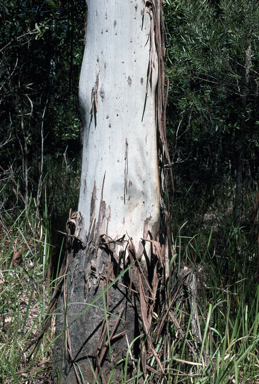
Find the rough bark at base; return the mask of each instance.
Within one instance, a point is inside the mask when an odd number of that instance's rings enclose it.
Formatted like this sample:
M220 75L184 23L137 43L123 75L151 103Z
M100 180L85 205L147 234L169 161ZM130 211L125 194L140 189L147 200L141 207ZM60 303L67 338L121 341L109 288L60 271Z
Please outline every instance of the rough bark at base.
M56 312L56 337L60 336L55 343L53 357L54 373L54 382L60 384L93 383L96 376L100 375L101 383L107 383L112 373L116 382L121 382L124 369L124 363L119 366L115 366L118 362L125 358L131 343L142 333L142 338L134 342L131 349L131 362L138 358L142 349L142 366L145 371L147 353L143 353L149 348L156 355L151 339L149 333L155 307L160 301L157 297L159 282L167 277L160 274L165 259L168 263L168 249L165 256L165 247L153 239L149 232L149 240L143 241L142 252L137 253L131 240L122 238L114 241L106 235L100 235L98 229L102 224L102 215L99 213L99 220L94 227L85 246L74 236L76 225L74 219L70 217L67 223L67 239L73 240L67 242L67 258L69 255L69 266L58 301ZM145 249L145 243L149 243L151 253L149 258ZM155 356L162 372L163 370L159 358ZM101 214L104 203L101 198L100 209ZM127 373L131 375L130 366L127 363Z
M84 312L84 310L107 286L106 275L110 273L110 278L114 279L113 272L117 267L113 268L114 263L109 263L109 256L105 250L99 250L97 258L95 258L95 252L81 250L70 256L70 263L67 277L65 281L66 292L64 298L64 289L58 301L57 312L62 314L56 318L56 335L63 333L55 345L54 352L54 368L56 372L55 383L58 379L58 374L62 374L60 384L67 383L71 384L78 383L71 358L67 350L64 329L67 315L68 324L72 324L69 328L69 334L71 342L71 350L74 361L79 367L86 383L93 383L95 379L93 373L96 369L96 361L101 352L98 348L100 334L105 317L104 307L105 307L103 296ZM105 295L105 302L109 301L108 309L112 314L109 318L109 333L110 336L122 310L121 318L115 331L114 336L126 331L129 344L134 340L139 333L138 320L139 306L133 293L128 289L117 283ZM124 334L117 338L115 343L111 342L111 350L107 348L104 359L101 365L101 374L104 382L109 380L112 365L125 357L128 349ZM107 339L107 329L105 323L106 330L104 339L101 350ZM129 274L125 273L123 281L129 281ZM120 370L116 369L117 380L120 380ZM70 304L64 309L64 299ZM98 276L97 271L101 271ZM77 320L73 321L81 314Z

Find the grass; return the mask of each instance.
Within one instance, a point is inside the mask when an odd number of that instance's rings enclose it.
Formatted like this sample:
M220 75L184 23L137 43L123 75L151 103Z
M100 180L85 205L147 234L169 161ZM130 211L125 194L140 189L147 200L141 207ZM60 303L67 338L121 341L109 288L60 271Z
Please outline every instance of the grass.
M33 231L32 212L32 205L27 212L21 210L15 219L8 211L1 212L1 218L7 223L1 227L0 258L0 320L1 324L0 333L0 355L1 383L13 383L40 382L43 376L47 378L47 373L50 362L51 350L44 348L45 341L52 337L51 329L45 336L43 343L28 360L30 349L27 353L23 352L29 342L39 330L45 315L45 311L48 304L50 289L50 284L47 273L49 264L47 262L50 258L50 247L48 243L48 233L44 230L43 223L39 223L36 238Z
M243 276L239 278L240 269L237 264L237 257L233 254L229 254L228 269L225 274L214 262L213 255L210 250L211 234L208 239L208 244L202 251L199 246L199 235L191 239L184 237L179 233L174 243L174 248L176 252L175 259L180 264L178 276L169 278L168 303L164 303L158 316L153 316L153 322L149 334L159 359L155 359L154 352L147 354L146 363L146 368L143 372L143 363L141 353L137 361L131 354L132 348L137 339L130 344L125 358L119 361L111 373L109 382L115 383L115 369L122 365L122 383L158 383L163 382L159 360L163 368L168 383L211 383L215 384L224 383L257 383L259 378L258 344L259 340L258 331L259 316L258 311L259 291L255 277L253 279ZM239 240L235 231L229 233L228 242L233 244L233 252L236 252L236 243L247 245L240 237L248 235L240 230L238 234ZM107 312L105 298L103 309L108 330ZM144 333L138 337L144 347L146 337ZM187 277L184 281L181 276L184 271ZM243 273L252 272L247 266ZM100 382L100 377L96 375L95 383ZM133 374L129 378L129 373L132 369L133 362ZM169 304L174 295L173 305ZM158 331L162 323L162 332ZM228 253L232 247L228 245ZM197 308L193 305L197 300ZM246 254L250 254L247 247ZM250 268L255 266L251 263Z
M121 383L180 383L184 384L259 383L259 360L258 356L259 336L259 292L256 259L256 238L255 229L246 227L235 228L231 223L218 222L216 227L212 225L197 231L196 236L188 237L184 232L187 226L183 225L172 239L172 247L174 255L169 264L169 276L168 285L160 284L158 292L163 292L165 301L154 310L149 336L155 351L147 350L146 358L144 366L141 352L147 342L147 335L143 333L130 343L125 358L113 363L109 383L115 383L115 370L121 370ZM25 352L26 347L41 328L48 305L51 291L57 279L57 274L52 279L49 272L52 248L50 244L50 226L47 210L47 199L45 194L44 201L44 210L35 235L33 219L35 211L32 203L27 212L21 209L1 211L0 266L0 383L46 383L51 381L51 356L54 337L53 323L36 350L31 349ZM107 332L107 355L111 347L109 323L108 319L111 315L108 310L105 296L110 286L102 291L104 316ZM141 349L139 356L132 356L134 343L140 343ZM84 384L84 378L79 363L75 363L80 380ZM100 372L95 374L95 383L101 383ZM165 374L161 376L161 365Z

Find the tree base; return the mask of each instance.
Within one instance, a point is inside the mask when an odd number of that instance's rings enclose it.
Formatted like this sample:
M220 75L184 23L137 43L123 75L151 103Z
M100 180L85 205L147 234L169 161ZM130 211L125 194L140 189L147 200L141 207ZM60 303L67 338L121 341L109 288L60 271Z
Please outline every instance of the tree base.
M92 383L99 374L103 382L107 382L110 376L114 374L116 380L121 380L124 367L116 364L125 358L130 345L140 332L139 318L140 314L140 304L136 296L137 292L136 287L138 282L135 265L126 271L122 277L118 278L122 265L126 269L129 265L122 262L120 267L110 250L105 244L104 249L99 248L97 252L92 247L71 252L68 273L64 281L62 292L58 300L56 322L56 336L60 335L55 344L54 351L54 360L55 382L74 384L78 384L80 376L83 376L85 382ZM139 351L139 343L137 342L132 348ZM119 279L113 284L116 278Z

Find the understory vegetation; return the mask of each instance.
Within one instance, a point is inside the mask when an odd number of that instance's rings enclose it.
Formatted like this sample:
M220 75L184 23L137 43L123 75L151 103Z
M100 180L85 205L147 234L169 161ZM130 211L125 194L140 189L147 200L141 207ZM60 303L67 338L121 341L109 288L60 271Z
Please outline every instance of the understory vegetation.
M173 166L174 186L169 184L165 197L166 207L162 213L162 230L166 231L165 217L169 211L171 240L168 260L163 259L165 252L162 243L153 247L157 262L155 296L155 305L148 337L143 331L128 349L127 355L117 363L122 372L123 383L242 384L259 383L259 284L259 224L258 91L259 59L258 53L259 23L259 6L256 0L200 1L164 0L164 11L167 51L166 76L169 80L167 118L167 139ZM77 102L78 81L83 49L85 7L83 1L30 1L14 2L10 0L0 4L0 89L1 93L0 132L0 382L4 384L15 383L33 384L51 383L56 310L49 311L49 304L62 275L59 270L65 256L65 228L70 209L76 212L80 184L81 126ZM109 287L103 291L103 308L106 320L107 356L109 352L109 314L105 305L109 292ZM97 383L101 383L101 373L93 367ZM86 384L79 368L75 366L80 382ZM109 383L116 383L112 373ZM140 357L133 356L137 347Z
M198 215L191 224L196 226L196 234L188 236L192 228L187 221L172 231L172 258L156 267L159 282L156 291L156 303L149 333L155 353L151 350L146 352L144 361L141 352L138 359L133 357L134 345L129 346L127 357L117 362L123 373L123 383L159 383L163 382L180 383L259 383L258 341L259 307L257 241L257 222L249 221L253 211L251 204L247 208L251 215L244 216L244 225L237 228L233 225L232 216L228 214L225 206L217 209L216 214ZM0 257L1 267L0 284L1 306L0 354L2 383L51 383L51 363L54 338L54 320L58 309L50 314L50 323L44 334L40 336L45 320L51 295L57 283L58 271L62 258L64 242L60 241L57 245L51 244L50 217L48 210L48 196L44 193L42 210L35 230L35 201L31 200L26 213L21 193L17 187L11 192L12 179L6 184L9 189L8 197L13 196L4 206L4 188L1 189L1 252ZM105 303L108 293L107 287L103 293L103 309L108 323L109 314ZM142 333L135 341L141 351L146 336ZM165 286L165 274L169 272L169 277ZM163 254L163 246L155 252ZM100 382L100 375L96 374L96 383ZM111 383L115 382L111 374ZM255 194L252 198L257 202Z

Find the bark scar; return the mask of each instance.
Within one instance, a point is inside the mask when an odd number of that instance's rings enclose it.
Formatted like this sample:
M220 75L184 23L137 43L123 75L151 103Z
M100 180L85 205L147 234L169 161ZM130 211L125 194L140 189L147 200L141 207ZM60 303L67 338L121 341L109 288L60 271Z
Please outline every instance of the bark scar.
M98 103L98 98L99 80L99 72L96 77L96 81L94 87L92 88L91 101L91 107L89 112L91 115L91 117L89 127L90 127L92 120L92 119L94 115L95 124L95 128L97 125L97 121Z

